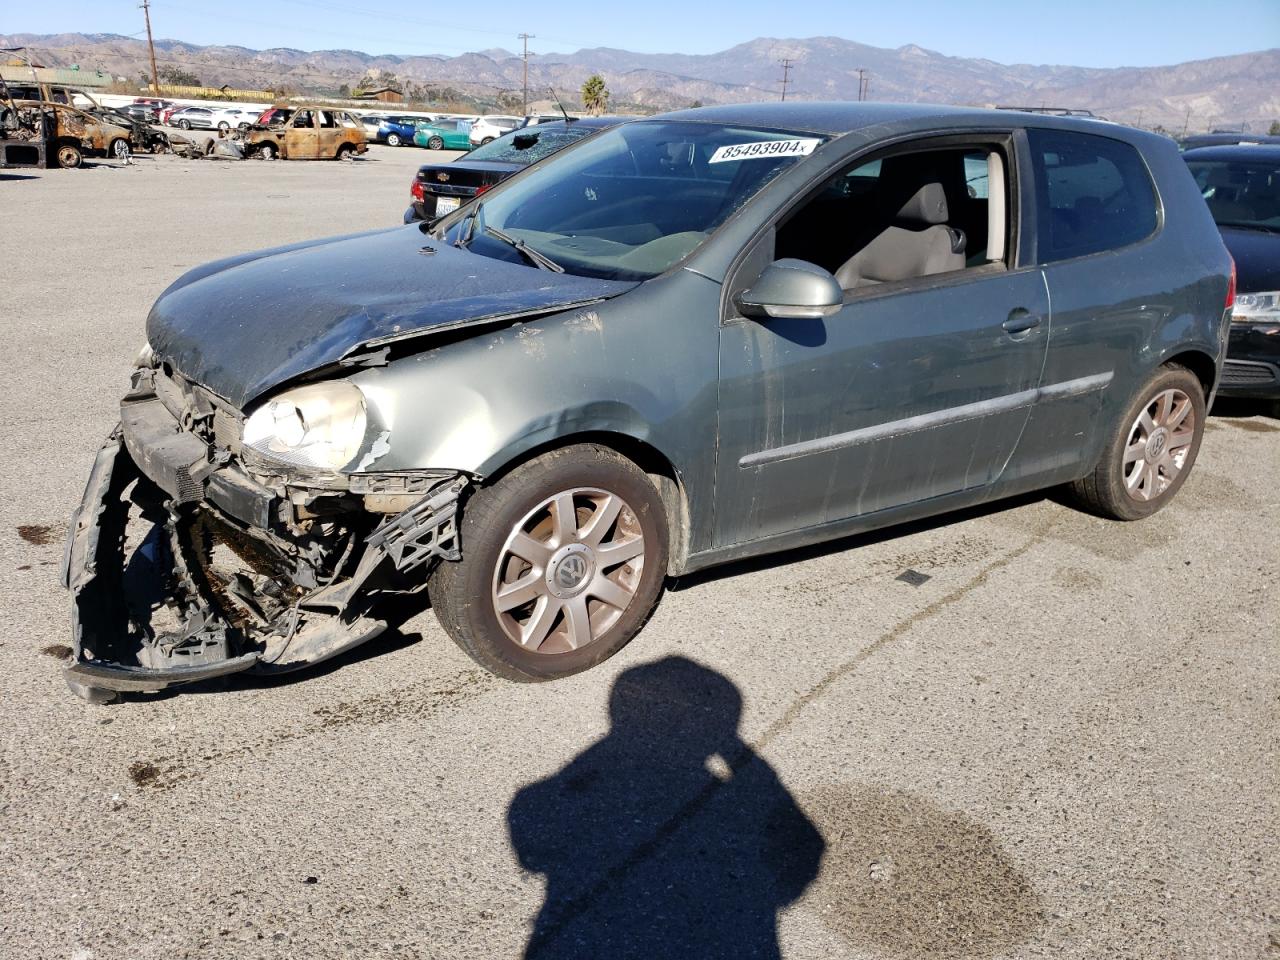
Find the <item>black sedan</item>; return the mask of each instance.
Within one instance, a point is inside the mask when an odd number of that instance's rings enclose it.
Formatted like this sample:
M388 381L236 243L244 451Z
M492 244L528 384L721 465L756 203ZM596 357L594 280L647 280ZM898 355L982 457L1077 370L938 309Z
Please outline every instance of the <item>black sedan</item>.
M404 212L404 223L433 220L445 215L472 198L530 165L594 133L634 118L622 116L603 116L555 121L519 129L474 149L451 162L426 164L420 167L411 185L412 204Z
M1280 145L1240 145L1197 148L1184 154L1237 267L1237 292L1225 366L1219 391L1221 395L1280 400Z

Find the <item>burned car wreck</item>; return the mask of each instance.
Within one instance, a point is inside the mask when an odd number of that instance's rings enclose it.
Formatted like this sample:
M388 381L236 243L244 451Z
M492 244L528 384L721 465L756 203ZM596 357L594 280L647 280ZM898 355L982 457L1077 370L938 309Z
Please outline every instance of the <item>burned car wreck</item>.
M1232 266L1187 166L1165 138L1077 119L921 105L777 103L704 108L620 124L569 146L435 221L240 255L190 270L157 299L117 427L100 450L66 543L65 582L75 596L72 690L93 701L241 671L276 674L324 660L385 630L392 595L424 592L447 635L483 668L511 680L547 681L588 669L616 653L644 627L669 576L1064 484L1089 511L1123 521L1148 517L1172 500L1193 467L1220 372L1233 299Z

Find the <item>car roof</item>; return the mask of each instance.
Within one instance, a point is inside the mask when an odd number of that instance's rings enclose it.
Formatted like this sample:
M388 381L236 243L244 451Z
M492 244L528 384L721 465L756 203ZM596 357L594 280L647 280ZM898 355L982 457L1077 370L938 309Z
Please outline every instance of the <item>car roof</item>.
M1027 126L1069 130L1113 137L1122 130L1126 139L1149 135L1118 124L1100 123L1097 119L1054 116L1013 111L928 104L904 103L775 101L770 102L704 107L662 113L650 119L712 122L835 136L879 124L903 121L916 121L927 127L927 122L986 121L998 126L1020 123Z
M1280 144L1259 144L1242 143L1236 144L1213 145L1193 148L1183 152L1182 156L1187 160L1261 160L1280 163Z

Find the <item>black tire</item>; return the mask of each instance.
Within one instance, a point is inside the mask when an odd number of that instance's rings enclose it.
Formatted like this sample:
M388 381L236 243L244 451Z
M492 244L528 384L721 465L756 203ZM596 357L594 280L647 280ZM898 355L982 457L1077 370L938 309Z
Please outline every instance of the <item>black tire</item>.
M429 138L427 145L428 149L437 150L443 150L445 145L442 138L438 136L433 136Z
M496 138L490 137L483 137L480 145L485 145L493 141Z
M220 121L217 126L217 130L225 136L230 130L230 124L226 121Z
M387 135L387 145L394 147L399 147L402 143L402 139L398 134L392 133Z
M184 130L191 130L191 124L189 120L185 119L180 119L177 123L178 127Z
M56 157L58 166L65 169L73 169L81 167L83 160L83 153L78 145L68 140L58 144L56 151Z
M442 626L459 647L485 669L501 677L520 682L539 682L561 678L586 670L619 652L641 629L657 603L664 584L668 550L668 526L664 507L653 481L633 463L611 449L593 444L580 444L549 452L525 463L494 483L475 492L463 507L460 536L463 558L457 562L440 562L429 581L429 596ZM505 547L509 535L540 503L559 492L589 487L620 497L632 512L619 514L618 530L624 520L637 526L644 539L643 561L629 602L599 636L573 650L551 653L526 648L510 637L500 622L492 597L499 564L507 562Z
M1155 513L1172 500L1194 466L1203 435L1206 413L1203 385L1193 372L1179 365L1167 365L1159 368L1137 392L1106 436L1101 457L1093 472L1070 486L1071 496L1083 509L1107 518L1128 521L1142 519ZM1138 418L1160 395L1169 390L1181 391L1192 403L1191 415L1195 418L1192 436L1179 470L1165 488L1145 500L1135 498L1126 488L1125 449L1137 440ZM1162 442L1160 452L1166 448Z

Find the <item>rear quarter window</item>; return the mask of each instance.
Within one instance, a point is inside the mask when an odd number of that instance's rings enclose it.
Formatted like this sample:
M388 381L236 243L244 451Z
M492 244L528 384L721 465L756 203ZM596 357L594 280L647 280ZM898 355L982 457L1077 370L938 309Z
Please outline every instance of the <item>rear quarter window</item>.
M1118 140L1074 132L1030 129L1028 135L1036 177L1038 260L1052 262L1121 248L1145 239L1155 231L1158 221L1156 194L1148 171L1136 147Z

